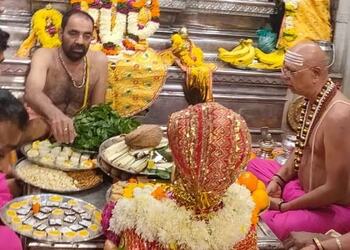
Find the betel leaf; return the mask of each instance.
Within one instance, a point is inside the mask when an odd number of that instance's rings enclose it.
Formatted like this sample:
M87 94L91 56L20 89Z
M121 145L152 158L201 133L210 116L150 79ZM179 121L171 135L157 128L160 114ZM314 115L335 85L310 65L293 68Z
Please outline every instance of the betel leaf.
M73 144L73 147L83 150L87 150L96 151L102 142L111 137L121 134L126 134L130 132L141 124L135 120L131 118L125 118L121 117L107 104L102 104L100 105L92 106L91 108L81 111L74 119L74 124L77 135Z

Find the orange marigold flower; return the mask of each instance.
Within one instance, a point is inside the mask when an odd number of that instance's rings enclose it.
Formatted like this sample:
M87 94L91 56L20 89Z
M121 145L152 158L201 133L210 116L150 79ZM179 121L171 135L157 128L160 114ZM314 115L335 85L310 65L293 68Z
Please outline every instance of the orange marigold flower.
M160 186L156 188L151 194L155 199L160 200L166 197L166 193L162 186Z
M141 1L136 1L133 3L132 4L133 7L136 8L141 8L145 6L146 2L146 0L139 0Z

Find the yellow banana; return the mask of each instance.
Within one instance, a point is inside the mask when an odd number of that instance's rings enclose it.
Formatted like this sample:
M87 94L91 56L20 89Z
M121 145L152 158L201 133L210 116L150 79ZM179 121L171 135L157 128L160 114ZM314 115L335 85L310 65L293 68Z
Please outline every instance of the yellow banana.
M261 49L256 48L255 50L256 52L256 56L259 61L266 64L273 65L282 65L284 60L284 51L282 50L277 50L271 53L267 54L260 50Z
M243 48L242 42L239 43L239 44L230 51L227 50L223 48L219 48L218 50L219 54L223 54L223 55L225 54L230 55Z
M245 55L249 52L249 48L252 44L254 42L250 39L245 39L247 40L241 40L239 44L233 50L229 51L226 50L222 48L219 48L219 53L218 57L222 60L226 62L232 63L236 59Z
M252 45L248 45L248 52L242 56L233 61L234 66L245 67L252 63L253 60L255 56L255 49Z

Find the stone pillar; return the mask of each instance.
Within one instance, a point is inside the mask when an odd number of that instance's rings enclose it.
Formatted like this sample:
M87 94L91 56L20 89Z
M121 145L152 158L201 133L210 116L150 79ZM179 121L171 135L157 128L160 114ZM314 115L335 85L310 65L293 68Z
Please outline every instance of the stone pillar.
M350 98L350 72L348 68L350 64L350 43L348 42L350 38L350 24L349 20L350 12L350 0L339 0L337 11L335 19L335 28L334 37L335 51L336 55L335 62L330 72L342 74L343 78L343 92Z

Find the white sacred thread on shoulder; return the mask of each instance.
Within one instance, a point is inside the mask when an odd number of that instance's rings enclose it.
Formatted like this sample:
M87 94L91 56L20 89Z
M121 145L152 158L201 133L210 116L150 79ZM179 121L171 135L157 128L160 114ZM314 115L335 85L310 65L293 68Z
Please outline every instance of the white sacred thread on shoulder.
M285 55L285 61L286 63L293 64L297 66L303 66L304 64L304 60L303 56L297 53L287 50L286 54Z

